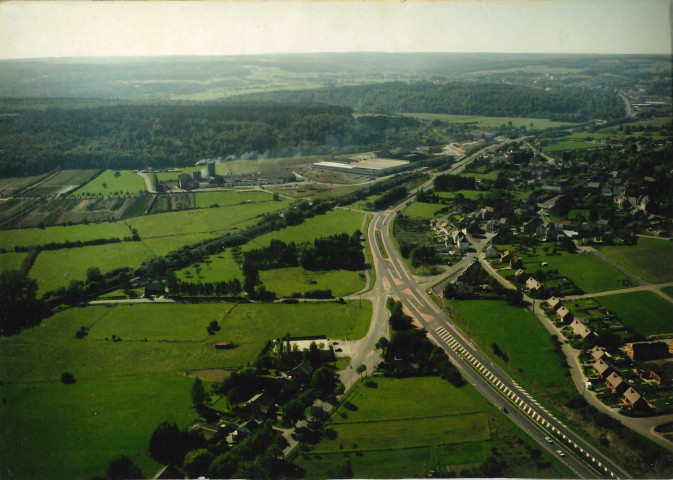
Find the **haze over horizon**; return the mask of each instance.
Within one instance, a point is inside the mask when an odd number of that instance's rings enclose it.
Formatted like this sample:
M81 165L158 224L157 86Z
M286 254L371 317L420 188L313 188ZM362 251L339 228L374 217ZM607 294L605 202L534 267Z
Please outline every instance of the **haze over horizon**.
M387 52L628 54L671 54L671 3L667 0L600 0L589 2L575 0L525 1L466 1L357 2L353 1L281 2L250 1L232 2L0 2L0 59L21 59L91 57L202 56L303 53Z

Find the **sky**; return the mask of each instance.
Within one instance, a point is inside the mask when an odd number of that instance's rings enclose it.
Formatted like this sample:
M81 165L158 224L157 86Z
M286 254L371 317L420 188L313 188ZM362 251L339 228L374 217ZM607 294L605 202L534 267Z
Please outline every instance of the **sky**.
M260 1L238 0L171 2L80 2L74 1L20 2L10 1L0 2L0 58L26 58L100 56L206 55L320 52L478 52L514 53L624 53L671 53L671 0L414 0Z

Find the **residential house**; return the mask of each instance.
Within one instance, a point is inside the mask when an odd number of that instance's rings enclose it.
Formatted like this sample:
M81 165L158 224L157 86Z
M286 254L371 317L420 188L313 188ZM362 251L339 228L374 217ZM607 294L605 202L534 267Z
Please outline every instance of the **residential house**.
M592 370L601 378L603 379L615 371L612 366L603 360L599 359L592 365Z
M564 306L563 305L558 308L556 312L557 316L562 322L567 324L571 323L574 317L570 311Z
M592 333L592 330L583 323L579 321L576 317L570 325L570 326L574 334L578 335L583 340Z
M511 251L507 250L500 255L500 260L501 262L506 263L510 261L512 257Z
M643 342L628 344L626 348L626 353L633 361L644 361L665 358L669 356L669 344L663 341L656 341L654 342Z
M498 230L497 229L498 224L496 220L490 220L486 222L485 228L486 232L491 233L492 233Z
M522 269L518 269L515 273L515 278L520 279L520 281L524 281L528 279L528 275L526 271Z
M250 414L258 413L267 414L271 411L274 405L274 400L272 396L265 392L262 392L255 395L245 402L245 403L242 407L243 410Z
M590 352L594 361L597 361L606 358L606 353L601 347L595 346L596 347L592 348Z
M261 421L253 419L245 422L239 425L235 431L230 434L226 437L227 442L231 444L239 442L251 435L255 431L262 427L264 425Z
M188 174L183 173L178 175L178 187L185 190L191 190L197 187L198 185L194 178Z
M633 409L640 409L642 410L650 408L647 402L633 387L630 387L624 391L624 397L625 403L629 405Z
M605 233L611 230L609 223L609 221L605 219L601 219L596 222L596 224L597 228L600 233Z
M510 260L510 267L513 269L518 269L523 268L523 263L519 257L515 255L513 255Z
M539 282L532 277L531 277L527 279L526 284L526 288L531 291L536 291L543 287L542 286Z
M562 305L561 300L554 296L548 299L547 302L548 305L551 310L554 311L558 310Z
M497 258L499 255L499 251L492 245L491 245L486 249L485 254L486 258Z
M665 383L665 379L659 372L654 370L655 369L651 369L649 373L649 377L654 380L655 380L656 383L661 385L661 384Z
M313 368L308 362L302 361L299 365L293 368L290 372L292 377L307 381L310 380L313 374L314 370Z
M166 294L166 289L163 283L159 282L151 282L146 285L145 289L145 293L144 295L146 298L150 296L160 296Z
M624 393L630 386L625 382L623 378L615 372L612 372L605 380L605 385L616 393L620 395Z
M539 217L535 217L522 225L522 229L524 233L529 234L533 234L537 232L538 227L544 224L544 221Z

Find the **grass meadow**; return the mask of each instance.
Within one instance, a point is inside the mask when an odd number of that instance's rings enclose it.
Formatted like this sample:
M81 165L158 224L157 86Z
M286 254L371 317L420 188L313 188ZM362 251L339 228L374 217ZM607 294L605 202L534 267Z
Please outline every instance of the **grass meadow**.
M462 194L466 199L475 200L485 192L474 190L459 190L451 192L433 192L441 198L446 198L451 199L455 198L458 194Z
M663 239L659 239L647 237L638 237L638 244L635 246L601 246L600 251L630 271L644 280L653 283L659 283L673 281L673 242Z
M132 195L141 194L146 191L146 187L144 179L133 171L129 170L106 170L84 186L73 193L74 196L90 195L99 196L97 195L109 196L130 194ZM119 175L115 175L118 171Z
M273 196L267 193L246 191L239 192L231 191L223 191L219 192L207 192L195 194L195 200L197 208L203 208L210 207L214 205L221 206L236 205L246 203L260 203L273 201Z
M513 431L499 420L500 413L469 385L457 388L438 377L422 377L398 379L378 377L356 384L348 393L343 404L335 412L327 428L336 432L336 438L322 440L310 451L297 457L295 462L306 470L306 479L329 478L329 473L347 460L351 462L355 478L426 478L431 469L442 473L447 466L454 472L464 468L479 465L490 455L492 447L497 447L511 466L508 472L530 477L536 476L521 466L528 462L522 456ZM536 475L550 478L563 476L549 467ZM511 446L511 455L506 451Z
M67 286L71 280L86 281L86 272L89 267L97 267L104 273L122 267L128 267L137 268L146 259L153 256L152 251L141 242L122 242L109 244L54 250L46 250L39 253L29 273L29 277L37 279L38 285L38 293L42 294L48 291Z
M617 315L623 324L630 327L644 337L652 335L673 333L673 304L667 301L655 293L647 291L639 291L596 298L595 300Z
M53 242L57 243L94 240L99 239L117 238L121 239L132 235L130 229L122 222L104 222L106 223L88 224L81 224L69 226L54 226L42 228L26 228L0 231L0 245L7 250L12 249L16 246L22 246L22 247L42 245Z
M502 301L494 300L464 301L452 300L450 310L452 316L466 333L480 345L485 352L492 352L491 346L494 342L509 358L509 370L514 370L513 375L541 388L565 387L570 381L553 350L549 334L529 308L524 309L510 306ZM493 360L502 365L502 359L491 353Z
M541 147L541 150L546 153L553 153L563 151L584 149L599 148L605 147L601 144L574 140L565 140L558 142L554 143Z
M518 128L522 126L533 129L544 129L566 125L573 125L566 122L557 122L545 119L528 118L520 117L494 117L463 115L441 114L423 113L411 113L406 115L425 120L438 120L450 123L472 123L476 122L478 127L487 128L498 128L511 122L513 127Z
M23 261L28 253L21 253L7 252L9 253L0 254L0 271L9 270L20 270Z
M296 293L303 293L313 290L322 290L331 289L333 297L341 297L361 290L365 285L365 280L360 271L339 270L317 271L309 271L297 266L279 269L260 271L260 278L266 289L274 292L280 297L286 297Z
M435 212L443 208L443 205L437 204L423 203L417 202L413 202L408 206L403 209L403 214L410 217L417 217L427 219L431 219L436 217Z
M242 280L242 273L241 266L234 259L230 249L228 249L219 254L210 256L201 262L192 265L176 272L177 277L182 281L197 283L205 283L231 280L235 278Z

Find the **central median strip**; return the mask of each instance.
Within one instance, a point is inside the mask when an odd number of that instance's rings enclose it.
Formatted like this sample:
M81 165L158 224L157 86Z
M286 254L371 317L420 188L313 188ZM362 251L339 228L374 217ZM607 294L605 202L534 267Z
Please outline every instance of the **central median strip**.
M383 258L389 258L388 254L383 242L382 233L380 230L375 230L375 234L377 246L382 257Z

